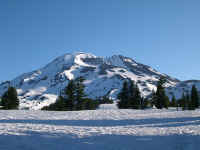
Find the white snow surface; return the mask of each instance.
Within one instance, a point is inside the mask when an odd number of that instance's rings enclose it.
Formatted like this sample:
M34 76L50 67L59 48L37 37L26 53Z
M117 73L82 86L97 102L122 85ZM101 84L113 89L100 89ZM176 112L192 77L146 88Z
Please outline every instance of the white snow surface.
M200 110L192 111L177 111L172 109L168 110L159 110L155 109L143 110L117 110L113 104L101 106L98 110L63 112L34 111L28 110L10 111L0 110L0 150L61 150L65 149L70 150L161 150L196 150L200 149Z

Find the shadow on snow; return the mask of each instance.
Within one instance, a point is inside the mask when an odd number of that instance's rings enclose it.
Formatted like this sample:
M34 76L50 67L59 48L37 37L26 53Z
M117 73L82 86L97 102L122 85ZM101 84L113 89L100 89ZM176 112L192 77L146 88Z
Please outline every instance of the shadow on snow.
M183 135L157 136L140 136L118 135L105 135L93 136L81 138L76 137L72 135L62 134L58 133L58 134L43 132L28 131L30 132L24 132L25 135L0 135L0 149L5 150L39 150L37 149L46 150L44 149L53 150L61 150L65 149L70 150L148 150L146 149L153 150L161 150L159 149L166 150L196 150L200 148L200 136Z
M79 126L98 127L104 127L123 126L136 125L141 126L139 125L146 127L173 127L191 125L200 125L200 117L187 117L183 118L156 118L140 119L120 120L35 120L29 119L25 120L15 119L17 120L12 119L6 120L0 120L0 124L5 123L17 123L36 124L56 125L58 126Z

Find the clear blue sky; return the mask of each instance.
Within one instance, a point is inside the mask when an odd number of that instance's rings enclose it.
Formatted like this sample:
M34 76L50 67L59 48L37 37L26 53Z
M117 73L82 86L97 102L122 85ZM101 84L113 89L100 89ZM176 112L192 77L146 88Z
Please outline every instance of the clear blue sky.
M137 61L151 66L161 72L165 73L182 80L193 79L200 79L200 69L199 65L200 51L200 0L56 0L1 0L0 5L0 81L12 79L22 73L28 72L43 66L58 56L71 52L80 51L92 53L99 56L110 56L114 54L120 54L131 57Z

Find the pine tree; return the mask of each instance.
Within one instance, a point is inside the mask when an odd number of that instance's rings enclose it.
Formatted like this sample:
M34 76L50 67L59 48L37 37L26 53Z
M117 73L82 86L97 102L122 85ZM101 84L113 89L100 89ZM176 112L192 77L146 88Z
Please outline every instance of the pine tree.
M186 99L185 106L188 111L189 107L191 107L191 101L190 96L187 92L186 97Z
M58 111L65 111L66 110L65 103L65 99L61 96L59 96L55 104L55 110Z
M66 105L66 110L75 110L75 91L76 87L75 82L74 80L70 80L67 87L65 88L66 102L65 107Z
M6 91L2 97L1 104L3 107L3 109L18 109L19 105L19 100L17 96L18 96L17 93L16 89L13 87L9 87L7 93Z
M171 103L171 107L176 107L176 99L174 95L172 97Z
M86 96L86 95L84 91L84 89L85 87L83 83L84 79L83 77L78 77L75 81L75 89L76 87L75 92L75 96L76 110L81 110L85 109L84 106L85 105L82 105L84 101L84 99Z
M181 104L182 110L186 110L186 97L184 93L183 92L181 100Z
M151 97L150 101L151 103L151 107L155 106L156 105L157 97L156 93L153 89L152 91Z
M84 109L89 110L95 110L98 106L99 105L98 101L90 99L91 98L85 98L82 104Z
M86 99L86 94L84 93L84 89L85 87L83 83L84 79L81 77L78 78L74 80L69 81L69 82L63 93L64 97L63 96L59 96L55 103L51 104L50 106L46 106L41 109L44 110L48 110L65 111L82 110L88 109L86 110L92 110L98 108L99 104L100 103L96 100L94 100L87 98Z
M195 85L192 86L191 95L191 107L194 109L199 107L199 98L197 90Z
M121 91L118 96L119 102L118 101L118 106L119 108L128 109L141 109L142 107L143 100L141 96L140 91L137 85L133 81L129 80L129 82L125 81L123 84L123 86Z
M167 80L163 77L161 77L158 82L157 85L157 90L155 96L156 94L155 101L155 105L158 109L162 109L163 107L168 108L169 103L169 99L168 98L165 94L164 84L166 81Z
M168 109L168 108L170 104L169 97L165 95L164 98L164 106L163 104L164 108Z
M138 87L138 86L133 83L133 87L132 85L133 89L129 92L131 92L130 102L131 104L131 108L136 109L141 109L142 106L142 102L143 100L141 96L140 91Z
M118 95L118 100L119 98L118 105L118 106L120 109L123 108L125 109L128 108L129 102L129 95L128 82L126 81L124 81L123 86L121 91Z

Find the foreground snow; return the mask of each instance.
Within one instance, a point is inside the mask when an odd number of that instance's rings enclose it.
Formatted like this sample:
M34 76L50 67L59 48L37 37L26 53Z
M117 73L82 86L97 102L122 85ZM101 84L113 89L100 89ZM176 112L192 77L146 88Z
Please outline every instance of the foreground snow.
M187 111L163 110L149 109L151 110L118 110L112 105L102 105L99 110L89 111L59 112L31 111L0 111L0 150L61 150L65 149L70 150L146 150L144 149L153 150L157 149L168 150L195 150L200 149L200 110L192 111Z

